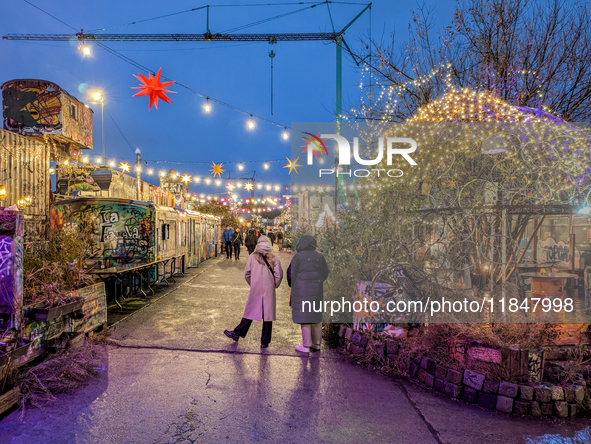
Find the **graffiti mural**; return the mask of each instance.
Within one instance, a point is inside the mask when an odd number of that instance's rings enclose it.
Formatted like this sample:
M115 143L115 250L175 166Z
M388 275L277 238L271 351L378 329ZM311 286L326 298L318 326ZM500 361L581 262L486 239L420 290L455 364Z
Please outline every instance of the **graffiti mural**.
M61 116L61 112L62 108L60 100L60 90L51 85L48 89L44 90L37 88L26 88L18 89L15 87L3 88L4 128L10 131L22 134L61 134L62 127Z
M89 198L59 203L52 207L51 216L51 225L58 228L69 229L75 229L86 223L92 223L93 241L93 249L88 266L96 265L102 268L118 267L122 265L152 262L155 258L155 211L152 205L116 199L103 199Z
M18 211L4 210L0 209L0 312L11 312L19 308L22 304L22 229L21 218Z
M39 80L25 79L8 81L2 85L4 128L9 131L24 135L34 136L51 135L69 139L85 148L92 148L92 111L57 85L51 82Z

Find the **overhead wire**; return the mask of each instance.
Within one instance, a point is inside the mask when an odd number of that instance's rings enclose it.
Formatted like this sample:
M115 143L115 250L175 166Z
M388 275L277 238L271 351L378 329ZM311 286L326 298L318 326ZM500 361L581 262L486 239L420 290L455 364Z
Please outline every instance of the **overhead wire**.
M229 5L209 5L178 12L143 20L147 21L197 10L209 7L241 7L294 5L309 4L314 6L312 6L271 18L266 19L263 21L270 21L283 16L292 14L324 4L336 3L335 4L367 5L367 3L339 2L326 1L321 3L313 2L281 3L271 4L267 3L263 4ZM253 113L249 112L206 94L200 92L178 81L175 81L177 85L187 90L200 97L213 102L230 109L252 117L280 128L290 128L291 131L298 131L292 129L290 125L282 124ZM95 42L96 45L102 48L111 54L139 69L155 74L156 72L100 42ZM72 29L77 29L27 0L22 0L59 22ZM165 80L171 81L172 79L162 76L161 78ZM128 24L140 23L142 21L136 21ZM256 23L243 26L254 26ZM118 25L117 27L128 26L126 25ZM114 29L113 28L103 28L103 30L110 29ZM331 25L333 25L331 15Z
M220 32L226 34L234 32L251 27L289 16L298 13L314 8L325 3L326 2L321 2L304 8L275 16L271 17L247 24L243 25Z
M68 24L44 10L27 0L23 0L23 1L31 6L46 14L57 21L72 29L75 31L77 31L77 29Z
M105 109L118 130L123 138L127 143L130 148L135 155L135 151L134 149L126 137L113 117L109 111L107 107L105 107Z
M115 25L110 27L100 28L94 29L87 32L100 32L146 22L160 19L209 8L241 7L262 7L304 5L316 5L314 7L321 4L327 3L353 5L367 5L367 3L347 2L324 1L320 3L314 2L293 2L271 3L236 4L222 5L207 5L167 14L131 22L119 25Z

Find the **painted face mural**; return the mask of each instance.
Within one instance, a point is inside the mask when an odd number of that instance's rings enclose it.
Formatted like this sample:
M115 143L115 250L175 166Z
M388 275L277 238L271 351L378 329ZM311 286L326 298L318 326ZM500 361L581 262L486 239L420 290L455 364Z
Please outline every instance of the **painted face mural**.
M62 125L61 118L61 113L62 107L59 96L60 91L50 86L46 89L37 88L31 87L18 89L15 87L10 87L3 90L4 117L5 121L4 124L5 128L11 131L20 133L23 127L34 129L47 134L61 134Z
M91 199L55 205L52 209L51 220L53 225L59 228L69 228L79 227L86 223L92 224L92 232L94 237L92 257L88 265L97 264L106 268L127 264L149 262L154 261L154 210L147 206L134 205L127 203L108 202Z

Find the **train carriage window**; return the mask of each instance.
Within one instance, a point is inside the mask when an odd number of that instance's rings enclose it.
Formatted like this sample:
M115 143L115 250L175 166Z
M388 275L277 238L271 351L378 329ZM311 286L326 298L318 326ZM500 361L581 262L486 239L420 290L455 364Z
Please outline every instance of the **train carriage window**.
M170 225L168 224L162 224L162 240L166 240L169 239L170 233Z

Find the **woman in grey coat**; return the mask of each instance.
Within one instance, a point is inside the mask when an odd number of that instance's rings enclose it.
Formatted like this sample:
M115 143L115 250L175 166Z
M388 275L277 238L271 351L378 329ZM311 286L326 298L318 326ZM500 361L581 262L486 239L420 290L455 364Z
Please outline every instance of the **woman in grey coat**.
M315 250L317 246L315 238L309 235L303 235L296 246L297 253L293 258L287 272L288 283L292 289L291 294L292 321L301 325L302 337L302 344L295 347L297 351L306 352L320 350L322 330L323 283L329 274L328 266L323 255Z
M271 241L265 236L260 236L257 242L256 250L249 256L245 267L244 276L250 287L242 320L233 331L225 330L224 334L235 341L245 337L253 320L263 321L263 326L261 340L261 347L267 348L271 340L272 328L272 321L276 321L276 290L282 282L283 272L280 261L272 252Z

